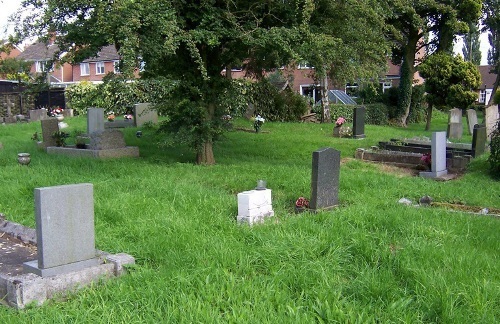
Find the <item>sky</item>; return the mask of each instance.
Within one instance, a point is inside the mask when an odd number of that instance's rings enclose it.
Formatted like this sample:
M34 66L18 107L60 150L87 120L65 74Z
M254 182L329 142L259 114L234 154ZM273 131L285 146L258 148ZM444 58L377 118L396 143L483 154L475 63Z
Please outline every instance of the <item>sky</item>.
M0 39L3 39L7 38L8 33L5 33L5 29L7 26L9 30L12 31L13 26L7 24L8 16L15 12L20 6L22 0L0 0ZM487 65L487 53L489 46L488 40L486 34L482 34L480 38L481 45L482 57L481 65ZM462 49L463 43L461 37L456 43L454 48L454 52L462 55Z

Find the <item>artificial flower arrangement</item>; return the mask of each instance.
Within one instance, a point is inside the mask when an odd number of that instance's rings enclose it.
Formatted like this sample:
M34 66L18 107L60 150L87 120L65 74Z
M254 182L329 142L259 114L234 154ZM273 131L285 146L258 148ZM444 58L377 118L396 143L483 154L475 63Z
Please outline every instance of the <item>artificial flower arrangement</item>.
M423 164L427 166L431 166L431 154L429 153L424 153L421 158L422 159L420 159Z
M56 117L54 116L60 115L64 112L64 111L65 110L60 107L56 107L56 108L51 109L49 113L51 117Z
M116 116L115 115L113 111L109 111L111 112L108 112L107 116L107 120L111 122L114 121Z
M256 132L259 132L262 125L265 121L265 119L259 115L257 115L254 120L254 125L253 125Z
M133 118L134 117L130 114L125 114L124 117L125 120L132 120Z
M335 123L335 126L338 127L342 126L346 121L346 119L345 118L341 116L342 117L338 117Z
M309 208L309 200L307 198L303 197L300 197L296 200L295 205L296 209L305 209Z

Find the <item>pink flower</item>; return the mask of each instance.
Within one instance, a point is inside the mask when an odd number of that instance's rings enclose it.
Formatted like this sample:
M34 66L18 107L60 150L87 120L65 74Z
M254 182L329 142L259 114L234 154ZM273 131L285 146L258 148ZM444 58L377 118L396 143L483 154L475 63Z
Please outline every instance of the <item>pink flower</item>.
M344 124L346 121L347 120L343 117L339 117L336 121L336 126L340 126Z

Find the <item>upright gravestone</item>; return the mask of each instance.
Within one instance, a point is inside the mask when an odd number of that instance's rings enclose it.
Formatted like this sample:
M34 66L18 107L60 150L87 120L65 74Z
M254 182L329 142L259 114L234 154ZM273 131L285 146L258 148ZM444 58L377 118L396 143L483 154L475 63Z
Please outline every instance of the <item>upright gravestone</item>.
M42 109L37 109L31 110L29 111L29 115L30 121L34 121L43 120L48 118L47 114L47 110L44 108L40 108Z
M338 205L339 180L340 170L340 152L331 148L323 148L313 152L312 159L312 169L311 192L310 209L314 210L327 209Z
M490 142L491 138L491 134L494 130L496 126L496 124L499 118L498 105L491 105L493 106L486 107L485 110L485 114L484 118L486 127L488 141L489 140Z
M99 260L96 256L95 244L93 188L92 184L87 183L41 188L35 188L35 208L37 243L37 260L24 263L24 271L32 273L45 277L76 271L99 264Z
M461 138L463 134L462 115L462 110L457 108L454 108L449 111L448 127L447 132L448 138L454 138L459 139Z
M468 126L469 134L473 134L474 127L477 123L478 124L477 114L476 110L472 109L468 109L467 112L467 122Z
M88 135L90 135L95 132L100 132L104 131L104 109L100 108L89 108L87 112L87 129Z
M435 178L443 176L447 174L446 163L446 132L432 132L431 147L431 172L420 172L420 176L428 178Z
M59 131L59 127L57 119L53 118L42 120L41 119L41 123L42 133L43 142L42 146L46 148L47 147L57 146L56 145L56 141L53 137L54 133L58 132Z
M485 125L479 125L477 123L474 127L473 131L472 144L472 156L475 157L482 155L485 151L485 148L487 140L487 134Z
M354 108L353 123L353 138L365 138L364 130L365 126L365 119L366 109L363 105L362 107L358 107Z
M151 104L147 103L139 103L141 104L136 104L134 107L134 118L136 126L137 127L141 127L146 123L150 122L154 124L158 124L158 117L157 113L155 109L152 109Z

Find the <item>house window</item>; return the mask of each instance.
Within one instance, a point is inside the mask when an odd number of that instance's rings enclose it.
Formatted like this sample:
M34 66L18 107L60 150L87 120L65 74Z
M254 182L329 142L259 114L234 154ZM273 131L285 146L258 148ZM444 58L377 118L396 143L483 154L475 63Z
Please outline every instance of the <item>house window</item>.
M304 61L300 62L298 65L298 69L311 69L312 67L308 62Z
M357 98L358 96L358 92L359 88L357 83L347 83L345 87L345 90L346 94L353 98Z
M96 62L96 74L104 74L105 72L105 66L104 62Z
M81 72L81 76L88 75L90 75L90 68L89 63L81 63L80 66Z
M44 61L36 61L35 64L36 72L39 73L45 72L46 68L46 62Z
M479 97L479 103L485 103L486 101L486 90L480 90Z
M301 95L308 97L309 97L312 99L313 103L316 103L321 97L319 89L319 85L301 85L300 87L300 91Z
M120 73L120 69L119 67L120 61L117 60L113 62L114 66L114 73Z
M382 83L381 81L382 91L384 94L385 92L385 91L393 87L392 81L383 81Z

